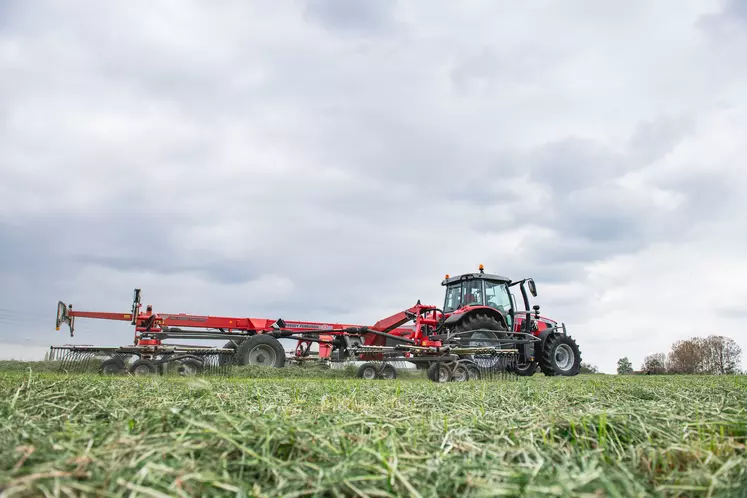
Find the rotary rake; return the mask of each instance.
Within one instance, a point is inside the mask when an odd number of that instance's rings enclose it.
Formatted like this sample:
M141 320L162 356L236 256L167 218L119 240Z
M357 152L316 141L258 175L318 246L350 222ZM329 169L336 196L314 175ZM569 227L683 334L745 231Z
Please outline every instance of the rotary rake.
M361 358L367 360L358 367L357 377L367 379L394 379L401 373L409 369L408 365L415 364L418 370L427 370L427 379L436 382L496 381L517 380L519 375L520 350L516 347L522 344L532 344L540 340L535 337L519 333L508 334L480 340L478 345L463 333L457 333L445 340L443 345L438 347L422 347L409 345L385 346L355 346L350 349L351 358ZM496 332L489 329L478 329L470 332L492 333Z
M217 375L227 375L234 363L235 351L228 349L184 346L116 347L108 347L67 345L50 347L49 359L58 363L58 372L63 373L100 373L110 375L122 374L126 372L138 376L157 374L176 374L184 376L190 376L206 374Z

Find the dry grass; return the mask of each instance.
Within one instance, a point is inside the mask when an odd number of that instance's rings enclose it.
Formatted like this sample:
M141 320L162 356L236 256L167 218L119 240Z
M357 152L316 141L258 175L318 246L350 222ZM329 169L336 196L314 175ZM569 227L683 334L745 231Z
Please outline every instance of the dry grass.
M535 377L512 382L436 384L423 380L377 381L337 378L330 372L303 373L289 371L261 371L262 378L116 378L84 374L64 377L50 373L0 372L0 484L7 496L73 495L108 496L357 496L744 496L747 488L747 380L743 377L641 377L583 376L572 378Z

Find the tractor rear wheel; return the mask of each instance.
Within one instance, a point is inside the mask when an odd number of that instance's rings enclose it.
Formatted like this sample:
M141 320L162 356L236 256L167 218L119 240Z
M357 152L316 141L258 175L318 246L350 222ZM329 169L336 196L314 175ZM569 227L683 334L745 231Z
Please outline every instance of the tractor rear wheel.
M259 334L249 338L240 345L237 351L241 365L254 365L279 368L283 367L285 363L285 350L277 338L264 334Z
M571 336L553 333L546 338L539 364L541 370L547 376L574 376L578 374L580 370L581 358L581 353L575 341Z
M506 325L496 318L485 313L471 313L461 321L455 330L463 340L462 344L468 347L489 347L500 348L497 339L506 338L508 331ZM498 356L494 356L491 360L485 358L481 359L481 367L491 367L500 361ZM463 359L475 360L474 355L461 355ZM472 330L478 330L470 335L467 333ZM486 329L490 331L479 330L481 329ZM489 332L493 330L497 332Z

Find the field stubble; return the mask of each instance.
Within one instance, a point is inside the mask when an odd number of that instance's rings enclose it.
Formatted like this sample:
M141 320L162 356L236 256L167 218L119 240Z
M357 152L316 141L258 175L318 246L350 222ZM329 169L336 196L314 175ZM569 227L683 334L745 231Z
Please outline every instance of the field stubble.
M516 381L436 384L424 380L370 381L342 378L340 372L304 373L255 371L238 378L104 378L88 374L65 376L44 372L0 372L0 483L6 496L72 495L109 496L193 496L203 494L233 496L725 496L747 496L747 380L743 377L629 377L586 375L570 378L535 377Z

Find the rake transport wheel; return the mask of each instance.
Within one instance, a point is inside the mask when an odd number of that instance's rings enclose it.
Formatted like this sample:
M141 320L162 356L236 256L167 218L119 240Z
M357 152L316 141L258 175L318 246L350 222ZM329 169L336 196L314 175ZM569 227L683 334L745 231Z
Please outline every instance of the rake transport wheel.
M432 363L428 369L428 379L434 382L449 382L452 378L452 370L450 365L444 362L437 361Z
M465 382L470 380L470 373L467 366L464 362L457 362L454 366L451 372L451 380L455 382Z
M478 366L474 361L470 360L459 360L459 364L463 365L467 370L469 376L469 380L478 380L481 378L481 374L480 370Z
M180 362L178 370L179 374L183 376L193 376L197 375L202 372L203 366L202 362L196 359L192 358L188 358L181 361Z
M153 375L157 373L157 368L155 364L149 360L145 359L138 359L130 365L129 371L132 375L139 376L144 376Z
M520 376L532 376L536 371L539 364L535 361L534 361L524 365L519 365L512 369L513 372Z
M99 368L99 373L103 375L119 375L125 373L125 366L123 360L120 358L110 358L103 361Z
M377 378L377 369L375 364L370 362L366 362L359 366L356 376L359 378L371 380Z
M396 379L397 375L396 370L391 364L385 364L378 373L377 378L382 379L389 380Z
M574 376L578 374L580 370L581 358L581 353L575 341L571 336L553 333L546 338L539 364L541 370L547 376Z
M285 363L285 351L278 339L269 335L259 334L249 338L238 346L237 353L239 357L239 363L243 365L254 365L279 368L283 367Z

